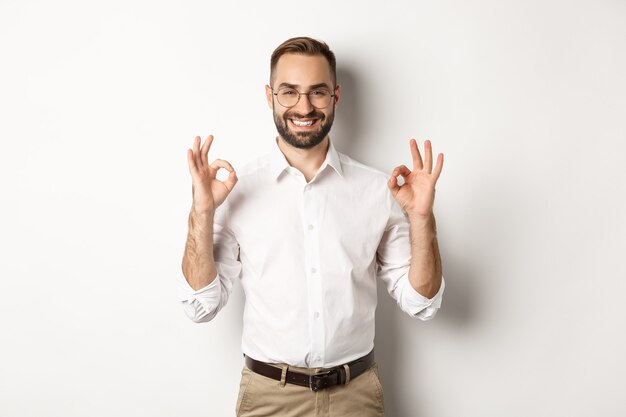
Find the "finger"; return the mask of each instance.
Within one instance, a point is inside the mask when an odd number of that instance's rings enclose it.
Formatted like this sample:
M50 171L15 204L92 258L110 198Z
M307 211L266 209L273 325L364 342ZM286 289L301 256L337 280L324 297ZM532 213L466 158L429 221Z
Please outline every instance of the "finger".
M208 166L208 153L214 138L213 135L209 135L203 145L200 152L201 158L201 160L204 166Z
M394 168L391 175L396 177L399 175L403 176L401 177L407 178L411 173L411 172L406 165L401 165Z
M196 136L194 140L193 149L193 155L196 166L199 170L202 166L202 162L200 156L200 144L201 140L200 136Z
M421 170L423 167L422 163L422 159L415 139L411 139L410 142L410 148L412 156L413 162L413 166L414 170Z
M234 168L232 166L228 161L220 159L216 159L211 163L210 167L216 170L220 169L218 168L223 168L230 172L234 172Z
M228 161L220 159L216 159L210 166L211 169L215 170L216 173L221 167L229 171L229 175L227 179L222 183L227 187L229 191L232 190L238 179L236 173L236 172L232 166Z
M435 181L437 181L441 173L443 165L444 157L443 153L439 153L438 156L437 161L433 174L435 178Z
M425 154L424 161L424 169L429 175L432 171L432 145L430 141L431 140L425 140L424 145L424 150Z
M398 191L400 188L399 184L398 186L397 176L394 176L392 175L387 184L391 191L394 196Z
M195 136L194 141L192 147L192 149L194 153L195 154L199 152L200 142L200 136Z
M232 190L238 180L237 176L235 171L234 170L230 172L228 177L224 183L226 187L227 187L229 191Z
M195 162L192 149L188 149L187 152L187 157L189 168L190 174L193 176L197 175L198 169Z

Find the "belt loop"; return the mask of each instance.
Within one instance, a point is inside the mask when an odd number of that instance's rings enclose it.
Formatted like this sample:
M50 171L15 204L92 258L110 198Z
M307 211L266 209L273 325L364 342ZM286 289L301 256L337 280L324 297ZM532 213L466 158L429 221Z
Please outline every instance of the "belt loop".
M281 379L279 383L280 387L284 387L286 383L286 377L288 370L289 366L288 364L284 364L282 368Z
M348 364L344 364L343 366L345 370L345 371L346 378L345 385L348 385L350 381L350 368Z

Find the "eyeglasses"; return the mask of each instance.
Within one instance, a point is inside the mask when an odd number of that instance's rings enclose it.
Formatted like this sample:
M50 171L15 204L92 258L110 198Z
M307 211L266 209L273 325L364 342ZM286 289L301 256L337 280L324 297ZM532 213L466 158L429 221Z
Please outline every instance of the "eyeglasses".
M321 88L315 89L307 93L299 93L296 89L289 87L284 87L275 92L272 88L273 95L275 95L279 104L288 108L295 106L299 101L301 95L307 95L312 106L318 109L327 108L331 101L331 98L336 95L331 93L327 88Z

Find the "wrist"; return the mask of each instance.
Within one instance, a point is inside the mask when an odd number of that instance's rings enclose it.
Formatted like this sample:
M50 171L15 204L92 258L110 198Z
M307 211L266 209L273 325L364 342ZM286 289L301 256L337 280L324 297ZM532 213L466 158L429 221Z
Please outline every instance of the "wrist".
M424 245L430 246L437 236L436 224L434 214L431 212L429 216L410 214L412 215L407 214L411 236L411 242L420 242L419 247L425 247ZM421 237L421 239L416 239L417 237Z
M215 211L216 210L204 207L198 207L194 205L193 205L191 210L194 215L198 217L208 218L206 217L212 218L214 217Z
M434 220L434 214L432 210L426 214L420 213L410 212L406 212L407 217L409 221L410 222L421 223L425 223L423 224L429 223Z

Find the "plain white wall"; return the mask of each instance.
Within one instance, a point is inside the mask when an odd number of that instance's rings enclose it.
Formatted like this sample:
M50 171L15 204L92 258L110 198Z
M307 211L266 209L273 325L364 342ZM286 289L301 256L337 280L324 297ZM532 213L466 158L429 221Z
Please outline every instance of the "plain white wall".
M442 308L434 320L423 324L403 314L380 286L376 348L390 417L527 416L626 416L626 402L621 398L626 374L625 234L626 230L626 2L617 0L573 1L409 1L365 4L361 1L277 2L58 2L1 0L0 13L0 416L233 416L242 362L240 340L243 297L240 285L214 322L198 325L187 319L176 299L174 278L179 273L192 194L185 154L195 135L216 135L210 158L225 158L237 166L268 149L276 132L264 96L271 51L288 36L307 35L327 41L337 55L343 94L332 136L341 152L388 172L396 165L410 162L408 139L432 139L435 151L446 155L435 207L447 287Z

